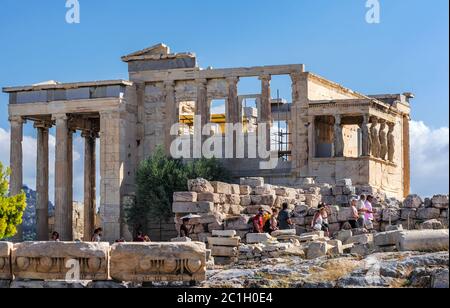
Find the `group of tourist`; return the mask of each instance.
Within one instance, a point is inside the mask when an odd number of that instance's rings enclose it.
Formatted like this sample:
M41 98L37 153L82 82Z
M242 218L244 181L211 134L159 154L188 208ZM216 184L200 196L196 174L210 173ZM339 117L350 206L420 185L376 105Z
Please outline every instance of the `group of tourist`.
M293 229L294 225L291 219L292 214L289 210L289 206L287 203L283 203L281 212L274 208L271 214L266 211L262 208L259 209L258 212L251 220L253 227L253 233L271 233L275 231Z
M278 230L283 230L292 229L295 227L291 219L293 215L291 211L289 211L289 204L283 203L281 212L276 209L272 209L272 213L269 213L262 208L260 208L258 212L251 220L254 233L271 233ZM348 220L348 223L352 229L363 228L369 231L373 230L374 213L373 206L374 197L370 195L360 195L362 196L352 198L350 202L352 213ZM311 224L311 229L315 231L324 231L326 236L330 237L329 224L329 217L331 214L331 210L330 206L324 203L320 203L316 212L313 217Z

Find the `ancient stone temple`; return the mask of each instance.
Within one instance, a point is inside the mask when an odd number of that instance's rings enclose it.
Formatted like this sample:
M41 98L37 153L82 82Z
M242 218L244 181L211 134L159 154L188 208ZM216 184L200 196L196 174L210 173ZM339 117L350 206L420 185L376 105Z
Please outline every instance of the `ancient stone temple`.
M265 177L267 183L294 186L307 178L313 178L318 183L334 183L341 179L351 179L355 185L374 187L400 199L409 194L410 163L409 150L410 93L398 94L364 95L348 89L305 70L305 65L286 65L220 69L200 69L193 53L172 53L167 46L160 44L122 57L123 61L128 64L129 81L117 80L70 83L50 82L36 85L3 88L9 95L9 117L11 125L11 193L18 193L22 186L22 158L23 125L27 121L33 122L37 132L37 204L38 222L47 221L48 185L49 161L48 144L49 128L56 127L55 188L55 230L59 232L63 240L72 240L72 140L74 132L79 131L85 139L84 167L85 171L84 196L85 235L89 237L94 227L96 189L100 190L100 213L105 239L110 241L129 236L128 229L123 222L123 204L135 190L134 182L136 167L140 161L148 157L158 145L164 146L168 153L176 136L170 134L173 124L183 124L184 128L174 132L179 138L192 139L197 127L196 116L202 116L203 124L212 123L217 125L222 132L227 129L225 123L241 123L244 131L246 149L243 157L223 159L236 178L254 176ZM257 123L267 123L267 139L278 162L273 169L259 169L259 163L264 158L251 158L249 137L259 134ZM287 76L293 93L289 99L273 98L272 79L281 75ZM261 91L252 95L240 95L239 81L249 77L259 79ZM95 188L95 165L100 164L101 185ZM38 235L41 240L47 236L46 223L39 223ZM96 162L95 145L98 139L100 144L100 162ZM213 104L224 104L224 112L214 112Z

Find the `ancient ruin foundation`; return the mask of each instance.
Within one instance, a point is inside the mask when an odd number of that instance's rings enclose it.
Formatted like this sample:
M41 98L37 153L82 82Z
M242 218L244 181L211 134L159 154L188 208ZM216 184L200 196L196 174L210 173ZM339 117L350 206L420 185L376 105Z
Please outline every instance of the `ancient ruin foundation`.
M252 176L264 177L266 182L294 187L306 178L313 178L316 183L336 184L341 179L350 178L356 186L370 186L400 200L408 195L410 187L409 128L410 100L414 95L407 93L401 94L365 95L348 89L305 70L305 65L284 65L221 69L200 69L193 53L171 53L167 46L160 44L122 57L123 61L128 64L129 80L68 83L49 82L35 85L3 88L4 92L9 94L9 117L11 125L11 194L19 193L23 185L22 158L23 126L26 120L33 122L38 134L37 159L38 239L48 239L47 215L48 191L48 139L50 127L56 127L55 186L55 204L56 208L54 229L60 233L62 240L73 240L72 215L72 141L74 131L81 131L85 141L85 163L84 204L85 236L91 236L94 225L96 188L100 190L101 222L106 240L113 241L122 238L130 239L128 228L123 222L123 207L126 199L135 192L135 173L137 164L151 154L159 144L168 151L175 136L170 135L170 127L179 122L189 128L178 133L181 137L190 139L195 128L194 115L201 115L205 122L220 125L242 123L247 143L250 136L255 135L256 123L267 123L268 132L282 122L286 125L283 141L277 140L274 155L280 159L275 169L263 170L258 168L260 160L247 157L223 161L235 177ZM288 99L272 99L271 80L277 76L288 76L293 91ZM240 95L239 81L249 77L258 78L261 85L260 93ZM225 112L213 114L211 105L220 100L225 106ZM100 166L101 185L95 188L95 167L98 162ZM95 141L100 139L100 162L95 161ZM253 101L255 105L247 106L247 101Z

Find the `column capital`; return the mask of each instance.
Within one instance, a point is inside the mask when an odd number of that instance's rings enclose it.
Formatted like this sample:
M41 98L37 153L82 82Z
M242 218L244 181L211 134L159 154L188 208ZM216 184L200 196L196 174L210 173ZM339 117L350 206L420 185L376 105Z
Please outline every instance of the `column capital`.
M236 85L239 81L240 80L239 77L233 76L231 77L227 77L226 80L229 85Z
M12 123L18 124L22 124L26 123L26 119L25 119L21 116L9 116L8 121Z
M66 114L52 114L52 120L55 121L61 120L62 121L67 121L69 120L69 116Z
M52 123L48 121L35 121L33 126L35 127L33 128L39 129L43 129L47 130L52 127Z
M167 89L173 89L175 86L175 81L173 80L166 80L168 81L164 81L164 87Z
M94 139L99 138L99 133L93 130L85 129L87 130L82 130L81 135L81 137L86 138L90 138Z
M206 87L208 83L208 80L206 79L197 79L195 80L198 86L202 86Z
M370 119L371 119L371 123L375 125L379 123L379 119L375 116L371 116Z
M260 75L258 79L262 81L267 81L265 82L271 81L272 78L271 75L267 74L262 74L264 75Z

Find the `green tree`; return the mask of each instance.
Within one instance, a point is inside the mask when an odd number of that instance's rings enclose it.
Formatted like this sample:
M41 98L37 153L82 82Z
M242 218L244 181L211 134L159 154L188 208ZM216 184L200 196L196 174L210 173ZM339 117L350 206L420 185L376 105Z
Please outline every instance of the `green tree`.
M8 192L9 184L7 179L10 174L10 170L8 168L4 168L2 163L0 161L0 239L6 238L14 236L17 232L16 226L20 225L22 223L22 219L26 206L26 197L24 192L15 196L8 196Z
M217 159L201 159L185 163L181 160L167 157L162 147L158 147L155 151L152 156L142 162L138 168L136 178L136 183L137 187L135 200L126 206L125 211L126 220L129 226L135 231L139 230L144 231L148 230L149 223L156 220L163 220L172 217L172 213L173 193L179 191L186 191L188 179L203 177L208 180L228 181L230 176Z

